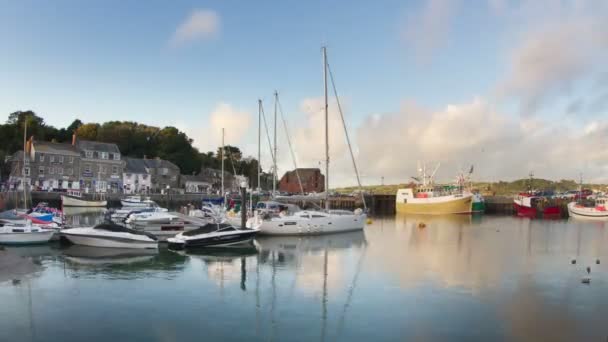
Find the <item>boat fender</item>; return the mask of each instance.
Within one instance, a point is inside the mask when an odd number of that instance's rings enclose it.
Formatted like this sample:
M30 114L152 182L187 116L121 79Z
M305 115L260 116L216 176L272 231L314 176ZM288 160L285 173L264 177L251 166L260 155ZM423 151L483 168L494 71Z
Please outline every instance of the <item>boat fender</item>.
M372 219L368 218L366 222L368 225L372 224Z

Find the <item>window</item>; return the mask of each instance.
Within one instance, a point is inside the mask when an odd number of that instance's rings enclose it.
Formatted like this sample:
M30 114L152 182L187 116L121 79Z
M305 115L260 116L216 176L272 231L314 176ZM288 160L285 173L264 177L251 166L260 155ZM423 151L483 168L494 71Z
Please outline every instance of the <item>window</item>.
M142 179L145 180L149 179L148 178L148 175L144 174L143 176L142 174Z
M175 175L171 177L172 182L173 181L177 181L177 176Z
M101 152L100 154L100 158L103 159L108 159L108 152Z
M59 163L63 163L64 161L64 157L62 156L58 156Z
M53 163L55 161L55 157L52 155L51 154L50 158L49 158L51 163Z
M44 170L45 170L43 166L40 166L38 172L39 176L44 176Z
M48 173L50 174L54 174L54 168L53 167L49 167L48 169Z
M126 176L127 178L131 178L131 174L129 173L127 173Z
M91 172L91 164L85 164L84 168L84 172L88 174L92 173Z
M73 170L72 168L68 168L67 170L66 168L66 173L71 176L72 174L73 176Z
M168 168L162 168L162 173L163 175L167 175L168 173Z
M112 169L112 174L117 175L118 173L118 166L113 166Z
M39 156L39 160L40 162L44 162L45 157L44 154L41 153Z
M25 167L24 170L24 175L26 176L30 176L30 169L29 167Z
M63 168L59 167L57 169L57 173L58 175L62 175L63 173Z
M92 159L93 157L93 152L91 151L86 151L86 158Z
M120 160L120 155L119 153L115 153L113 157L114 160Z
M74 158L75 157L71 156L69 158L69 163L73 163L74 162Z

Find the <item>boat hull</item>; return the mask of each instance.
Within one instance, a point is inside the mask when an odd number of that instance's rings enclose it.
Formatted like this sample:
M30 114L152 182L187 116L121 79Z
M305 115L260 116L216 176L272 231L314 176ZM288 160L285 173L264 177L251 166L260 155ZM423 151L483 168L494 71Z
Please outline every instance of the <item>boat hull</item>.
M52 237L55 231L49 230L50 231L39 232L17 233L4 233L0 234L0 244L9 245L22 245L43 244L48 243Z
M533 218L537 218L539 214L537 208L525 206L518 203L514 201L514 206L518 217L522 217ZM557 218L561 216L561 209L557 206L550 206L543 209L541 213L542 213L542 218Z
M591 220L604 221L608 221L608 211L604 210L600 210L593 208L577 207L576 202L572 202L568 204L568 210L569 216L575 218L580 219Z
M172 239L168 240L169 244L168 247L172 249L204 248L207 247L223 247L251 243L258 232L257 230L250 230L246 231L238 231L238 233L217 236L205 237L198 239L190 239L178 242L172 241Z
M409 214L430 215L459 214L467 214L472 212L472 196L464 196L462 197L453 197L444 199L436 198L425 198L409 200L407 203L396 203L396 212Z
M106 207L107 205L107 201L90 201L76 198L62 195L61 197L63 206L66 207Z
M159 247L156 241L152 242L145 242L132 240L128 239L108 237L85 235L69 234L63 233L62 235L68 239L72 243L79 245L94 247L117 248L124 248L147 249L155 249Z
M151 205L151 203L147 202L137 202L127 201L121 200L121 203L122 207L139 208L143 208L150 207Z
M273 220L263 220L260 222L254 218L248 221L248 227L251 228L252 224L258 224L261 235L279 235L283 236L304 235L318 235L357 231L363 230L366 222L366 215L343 215L327 217L311 218L300 218Z

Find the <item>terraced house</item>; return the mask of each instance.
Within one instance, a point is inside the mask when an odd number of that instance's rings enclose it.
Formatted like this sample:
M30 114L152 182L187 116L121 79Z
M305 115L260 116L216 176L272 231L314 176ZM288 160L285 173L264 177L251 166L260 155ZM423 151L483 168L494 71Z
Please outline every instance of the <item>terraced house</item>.
M78 148L70 144L38 141L31 139L28 145L31 163L30 166L30 176L33 189L45 190L76 189L80 189L80 154Z
M87 192L121 192L123 187L122 181L124 165L117 145L113 143L107 143L83 140L73 137L73 145L77 147L80 151L81 161L81 180L82 188Z

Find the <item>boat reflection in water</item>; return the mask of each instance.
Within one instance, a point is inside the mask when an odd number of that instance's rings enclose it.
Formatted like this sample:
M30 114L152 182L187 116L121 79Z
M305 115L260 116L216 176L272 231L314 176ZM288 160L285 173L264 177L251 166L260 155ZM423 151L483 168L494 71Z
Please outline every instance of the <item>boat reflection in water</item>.
M93 226L100 223L104 221L104 215L106 212L106 208L100 207L64 207L63 211L65 218L65 224L70 227Z
M186 257L160 249L133 249L92 247L80 245L71 245L63 250L64 257L66 270L71 270L74 277L89 277L94 278L100 275L112 279L136 279L153 276L159 276L165 278L171 278L183 270L184 265L186 261Z

